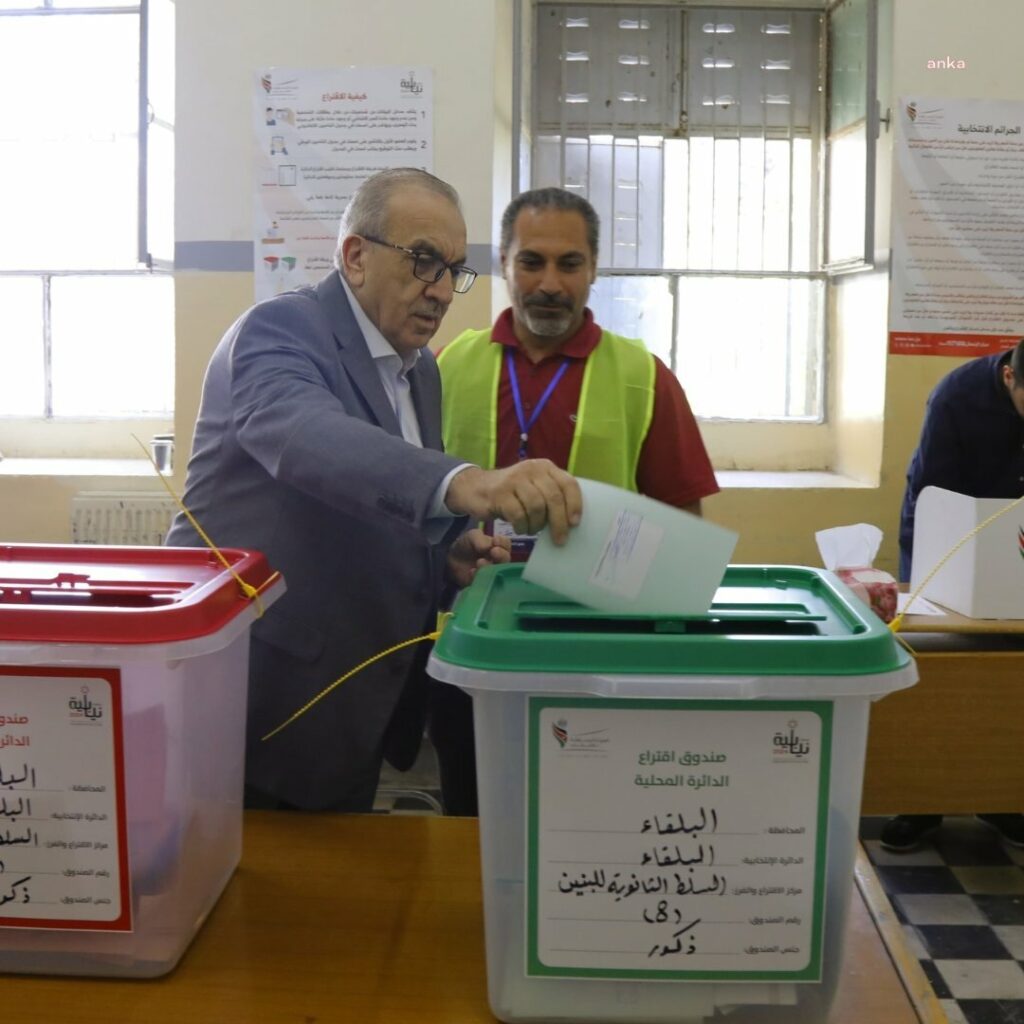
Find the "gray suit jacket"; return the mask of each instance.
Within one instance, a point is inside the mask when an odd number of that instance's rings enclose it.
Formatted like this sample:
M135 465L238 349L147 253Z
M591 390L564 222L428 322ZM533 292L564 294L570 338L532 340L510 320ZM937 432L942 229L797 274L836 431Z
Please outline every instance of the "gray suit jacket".
M465 519L450 520L441 543L429 543L425 531L430 499L446 474L459 463L441 453L440 380L433 355L426 349L408 377L425 448L406 443L336 272L318 283L255 305L236 322L218 345L207 371L183 500L217 546L260 549L284 576L288 591L252 628L245 781L263 792L309 809L330 806L376 777L383 753L401 768L415 757L423 727L423 681L414 670L416 647L405 649L363 670L274 738L262 743L262 737L340 675L380 650L433 629L447 547L465 526ZM202 543L180 513L168 537L169 545L194 546Z

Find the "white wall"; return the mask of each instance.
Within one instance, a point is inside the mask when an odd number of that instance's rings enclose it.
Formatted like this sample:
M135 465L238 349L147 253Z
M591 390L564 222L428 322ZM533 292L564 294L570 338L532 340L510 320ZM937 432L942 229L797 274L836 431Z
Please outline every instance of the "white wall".
M451 183L462 196L471 243L491 240L496 97L494 74L496 44L510 33L510 4L491 0L433 0L429 3L388 0L359 3L348 0L177 0L177 158L176 223L177 241L252 239L252 75L270 65L323 69L359 65L428 65L435 70L435 173Z

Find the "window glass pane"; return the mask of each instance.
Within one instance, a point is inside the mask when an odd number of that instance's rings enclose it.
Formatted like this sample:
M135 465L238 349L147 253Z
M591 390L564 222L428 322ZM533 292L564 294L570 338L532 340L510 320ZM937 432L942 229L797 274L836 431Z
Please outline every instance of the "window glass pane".
M104 7L113 8L139 9L139 0L54 0L49 6L53 9L74 9ZM34 10L46 6L44 0L0 0L0 10Z
M811 205L805 198L811 195L813 147L809 139L775 140L761 138L719 139L700 137L687 140L673 140L666 144L665 229L666 265L695 269L742 270L809 270L813 253Z
M868 80L867 75L869 32L868 5L866 0L843 0L829 11L829 44L830 52L828 105L829 133L834 134L866 117Z
M40 279L24 277L0 278L0 308L4 311L0 322L0 416L41 416L44 411L44 364L43 360L42 283Z
M147 93L153 116L159 121L172 126L175 121L175 17L175 8L172 0L150 0L148 8L147 37Z
M585 198L594 206L601 224L598 264L603 267L645 268L661 266L663 217L662 182L662 139L658 136L642 136L636 139L597 135L586 137L569 137L564 140L557 136L542 136L536 142L536 161L533 187L559 186Z
M767 140L764 173L764 234L762 248L764 256L762 269L773 270L790 270L791 232L791 196L792 148L790 142L783 140Z
M827 169L829 185L828 226L826 257L828 262L859 258L865 255L865 224L866 156L868 151L866 123L862 122L854 128L830 141L827 150Z
M687 61L673 48L624 49L615 43L613 27L623 18L644 19L650 8L631 4L583 5L539 4L533 89L532 188L557 184L589 199L601 221L600 278L591 293L591 305L602 326L641 338L679 372L703 417L819 420L822 410L823 282L733 276L738 272L812 272L820 267L819 182L820 148L819 42L822 23L819 12L685 6ZM618 81L616 64L625 54L635 69L649 59L651 74L676 76L684 85L686 116L658 126L610 113L608 83ZM729 361L753 366L740 386L730 384ZM662 277L662 268L713 272L717 277ZM651 276L618 276L615 271L633 268ZM674 309L678 335L671 339Z
M823 293L822 281L761 278L681 278L679 285L680 315L676 372L684 380L693 411L699 416L741 419L817 418L820 414L819 318Z
M4 169L4 191L20 199L6 208L0 240L0 268L126 268L136 266L138 91L138 15L72 15L3 17L0 35L0 92L18 100L8 104L0 124L0 164Z
M139 0L54 0L53 7L70 9L83 8L107 7L126 8L139 8Z
M147 239L149 252L154 258L172 262L174 253L174 131L156 122L149 125L148 137L147 174L148 201L147 206Z
M600 326L614 333L643 340L649 350L671 367L672 329L672 303L668 279L663 277L620 276L603 277L597 279L592 289L588 304Z
M688 264L688 252L690 228L689 215L689 148L687 140L667 139L664 144L664 259L663 266L671 268L685 268Z
M808 271L819 265L816 243L812 233L813 190L813 146L809 139L795 139L792 143L792 200L790 204L790 223L792 234L792 250L788 270Z
M167 414L173 407L174 381L174 306L173 279L159 275L54 278L51 289L52 317L53 407L54 416L111 416Z

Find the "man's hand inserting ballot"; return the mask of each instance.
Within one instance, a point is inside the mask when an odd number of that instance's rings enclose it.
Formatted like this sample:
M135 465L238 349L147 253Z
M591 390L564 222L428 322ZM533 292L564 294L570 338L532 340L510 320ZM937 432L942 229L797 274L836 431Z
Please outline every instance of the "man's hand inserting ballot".
M510 561L511 542L507 537L492 537L475 527L462 535L453 543L448 553L447 564L448 573L451 581L461 588L470 585L478 569L491 564L503 564Z
M547 524L553 543L561 545L566 541L569 529L579 523L582 513L582 497L576 479L547 459L523 460L504 469L487 470L471 467L459 472L451 481L444 502L452 512L483 520L499 518L511 523L517 533L534 535Z

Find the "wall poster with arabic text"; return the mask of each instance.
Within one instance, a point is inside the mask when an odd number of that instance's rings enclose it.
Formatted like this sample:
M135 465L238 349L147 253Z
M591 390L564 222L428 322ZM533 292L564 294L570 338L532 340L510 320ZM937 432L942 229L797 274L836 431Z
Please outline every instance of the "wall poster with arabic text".
M896 126L889 348L891 354L978 356L1004 351L1024 336L1024 226L1021 215L1024 202L1024 102L1018 101L901 97L895 116Z
M340 218L355 189L369 176L384 168L409 166L433 171L433 82L431 69L400 67L351 67L333 70L310 70L273 67L255 75L253 102L255 184L254 267L256 300L261 300L302 285L316 283L332 266Z

